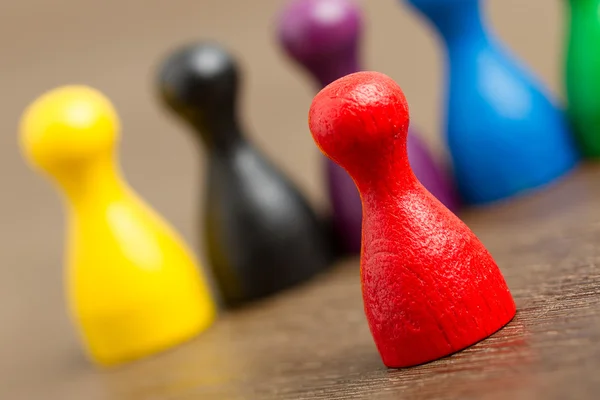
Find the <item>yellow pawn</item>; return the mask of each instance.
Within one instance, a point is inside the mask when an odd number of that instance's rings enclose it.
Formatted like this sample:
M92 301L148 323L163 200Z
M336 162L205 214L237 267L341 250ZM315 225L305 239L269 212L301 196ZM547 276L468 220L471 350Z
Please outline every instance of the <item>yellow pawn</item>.
M85 86L64 86L42 95L27 108L21 120L20 135L22 150L32 166L45 172L59 185L69 203L66 285L68 289L69 308L92 360L103 366L111 366L159 352L189 339L205 329L215 320L217 310L207 282L201 274L191 253L177 233L132 190L122 177L116 159L116 145L120 123L112 104L102 93Z

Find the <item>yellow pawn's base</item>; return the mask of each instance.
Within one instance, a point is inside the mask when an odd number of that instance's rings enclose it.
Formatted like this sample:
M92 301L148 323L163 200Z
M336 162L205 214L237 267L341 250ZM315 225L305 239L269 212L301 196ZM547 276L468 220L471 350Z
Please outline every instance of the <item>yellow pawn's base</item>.
M166 305L160 309L156 307L143 310L125 312L120 315L115 314L102 316L96 315L80 319L80 324L84 327L88 351L88 356L95 365L108 368L131 362L167 351L194 338L207 329L214 321L216 315L206 313L206 310L198 310L198 315L191 319L189 314L179 314L176 309L171 309Z

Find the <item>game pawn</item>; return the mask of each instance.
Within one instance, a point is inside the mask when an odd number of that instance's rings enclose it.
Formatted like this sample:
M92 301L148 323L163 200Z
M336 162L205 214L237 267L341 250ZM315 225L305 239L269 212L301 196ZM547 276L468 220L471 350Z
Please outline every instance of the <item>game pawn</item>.
M285 54L310 75L320 88L345 75L360 71L360 45L364 23L361 10L354 0L295 0L288 3L278 17L278 41ZM360 250L360 243L362 214L360 198L354 182L343 169L325 157L328 194L332 208L332 216L335 230L346 252L357 254ZM409 129L408 147L409 160L417 177L426 188L451 210L455 212L458 208L458 199L449 175L439 166L418 134Z
M574 168L580 158L565 113L551 102L539 83L504 50L500 41L488 32L488 28L481 16L481 2L477 0L401 0L414 9L436 29L444 43L444 48L447 58L446 136L458 188L462 198L466 203L480 205L498 201L529 193L556 181Z
M131 189L120 173L115 154L119 136L120 122L111 102L97 90L84 86L65 86L47 92L34 101L24 112L20 127L20 142L24 155L33 168L48 175L64 193L68 206L68 230L66 278L69 308L91 359L102 366L111 366L156 353L187 340L207 328L216 316L216 304L193 256L177 233Z
M270 295L307 280L326 268L333 261L333 251L325 223L318 217L302 194L287 177L272 164L248 138L237 115L238 91L240 76L236 62L224 48L215 43L205 42L184 46L175 50L161 65L158 78L159 91L165 105L176 115L190 126L199 143L205 145L207 162L207 181L203 231L209 260L226 303L231 307Z
M567 8L568 22L565 76L565 83L569 113L574 129L575 136L583 155L590 158L600 158L600 95L600 33L600 0L571 0L563 2Z
M372 335L385 365L394 368L406 367L424 363L446 356L472 345L498 331L515 316L516 307L502 274L488 251L466 225L423 187L412 171L407 157L408 104L400 87L389 76L376 72L358 72L341 78L324 88L315 97L309 110L309 127L315 142L322 152L347 171L355 181L361 196L364 215L361 258L361 279L365 312Z

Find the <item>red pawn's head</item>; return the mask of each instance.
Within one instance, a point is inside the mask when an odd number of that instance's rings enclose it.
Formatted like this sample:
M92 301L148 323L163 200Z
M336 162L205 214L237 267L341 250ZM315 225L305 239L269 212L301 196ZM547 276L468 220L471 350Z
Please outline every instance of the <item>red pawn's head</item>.
M356 180L360 180L364 176L372 176L386 173L385 169L403 160L407 161L406 148L407 132L409 124L409 113L407 101L402 90L390 77L378 72L365 71L351 74L336 80L324 88L315 96L309 111L309 127L316 144L328 157L345 169Z

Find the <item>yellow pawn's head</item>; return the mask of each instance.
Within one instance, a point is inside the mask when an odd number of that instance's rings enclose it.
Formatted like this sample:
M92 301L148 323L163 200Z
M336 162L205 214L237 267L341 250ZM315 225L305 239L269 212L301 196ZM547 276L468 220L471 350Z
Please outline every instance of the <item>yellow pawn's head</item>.
M86 86L64 86L52 90L42 95L29 105L23 114L20 125L20 144L25 157L34 165L51 173L58 173L80 167L85 163L101 154L111 153L118 137L119 119L112 104L101 92Z

